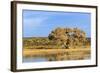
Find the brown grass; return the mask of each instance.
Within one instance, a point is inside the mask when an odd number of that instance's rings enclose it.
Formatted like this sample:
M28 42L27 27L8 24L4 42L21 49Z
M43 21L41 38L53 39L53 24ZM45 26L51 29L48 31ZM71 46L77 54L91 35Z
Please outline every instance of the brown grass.
M83 59L83 58L88 56L89 58L90 56L90 50L91 50L88 46L87 48L83 48L79 49L81 48L73 49L24 49L23 52L23 56L26 57L32 57L30 56L34 57L39 56L51 57L49 56L54 55L55 56L56 54L57 57L61 57L60 58L65 56L66 57L67 55L68 59Z

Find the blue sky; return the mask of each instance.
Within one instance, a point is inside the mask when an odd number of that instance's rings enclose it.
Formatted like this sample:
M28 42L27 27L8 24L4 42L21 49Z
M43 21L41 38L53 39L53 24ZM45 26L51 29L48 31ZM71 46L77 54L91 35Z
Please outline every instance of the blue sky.
M86 13L72 12L61 12L45 11L37 11L27 10L23 10L23 37L47 37L51 31L58 27L66 28L67 27L72 28L76 28L76 27L84 31L85 32L87 37L90 37L91 35L91 15L90 13Z

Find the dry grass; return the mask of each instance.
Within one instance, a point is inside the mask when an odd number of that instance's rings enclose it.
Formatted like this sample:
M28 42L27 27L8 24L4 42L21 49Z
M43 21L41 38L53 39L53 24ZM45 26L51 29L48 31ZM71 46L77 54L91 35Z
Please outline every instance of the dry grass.
M47 54L45 53L50 54L52 54L64 52L70 52L77 51L77 52L81 51L85 52L86 51L90 51L90 49L86 48L84 49L24 49L23 51L23 55L25 55L23 56L28 55L41 54Z
M84 59L86 57L90 57L90 52L91 50L88 46L87 48L83 48L79 49L81 48L73 49L24 49L23 52L23 56L26 57L34 57L43 56L49 58L52 56L56 56L57 60L61 60L63 57L63 59L74 60L79 59L77 60L82 59Z

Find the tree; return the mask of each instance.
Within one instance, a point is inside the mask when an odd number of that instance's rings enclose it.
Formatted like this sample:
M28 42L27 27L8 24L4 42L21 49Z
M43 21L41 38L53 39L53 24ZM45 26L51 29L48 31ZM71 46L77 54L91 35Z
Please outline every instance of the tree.
M86 40L86 36L85 32L77 28L74 28L73 31L74 35L73 33L73 36L75 40L76 45L77 43L77 46L84 46L84 44Z
M77 28L72 29L70 28L61 28L59 27L57 28L50 33L48 37L49 37L50 40L53 40L57 43L59 43L57 44L62 46L62 48L70 48L74 47L75 48L77 46L82 46L86 39L86 37L85 32Z

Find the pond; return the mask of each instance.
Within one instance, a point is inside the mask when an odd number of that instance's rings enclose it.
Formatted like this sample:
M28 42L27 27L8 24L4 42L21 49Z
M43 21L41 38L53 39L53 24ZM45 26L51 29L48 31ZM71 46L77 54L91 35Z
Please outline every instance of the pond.
M54 61L58 61L71 60L79 60L90 59L91 58L90 51L81 51L83 52L79 51L74 51L76 52L72 51L74 52L68 52L70 53L66 52L55 54L51 54L41 55L43 54L39 55L35 55L31 56L32 55L25 57L23 57L23 62L28 62L26 63L31 62L41 62Z
M48 59L44 57L40 57L32 58L34 57L25 58L24 56L23 61L24 62L44 62L48 61Z

